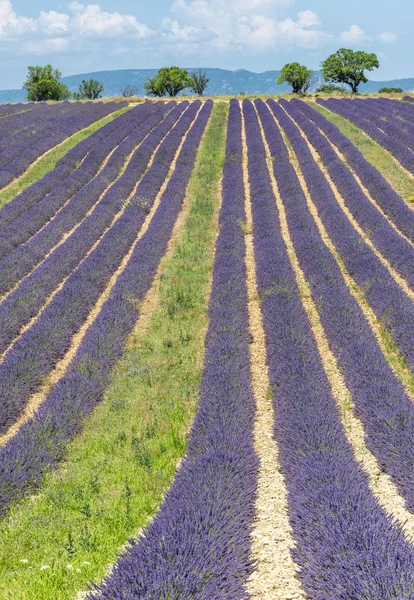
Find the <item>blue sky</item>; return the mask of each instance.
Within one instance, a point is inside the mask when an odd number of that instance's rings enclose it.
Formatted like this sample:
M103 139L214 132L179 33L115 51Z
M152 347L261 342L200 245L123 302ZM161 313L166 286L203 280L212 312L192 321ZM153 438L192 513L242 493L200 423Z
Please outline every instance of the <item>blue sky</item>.
M232 69L244 68L257 72L280 68L287 62L297 60L316 70L324 58L340 47L349 47L377 53L382 67L370 77L377 80L414 77L414 37L411 32L414 21L414 0L349 0L343 1L327 0L148 0L144 2L125 0L98 0L94 3L83 0L60 1L46 0L0 0L0 89L22 87L27 65L52 63L66 75L99 70L129 68L156 68L169 64L191 67L218 67Z

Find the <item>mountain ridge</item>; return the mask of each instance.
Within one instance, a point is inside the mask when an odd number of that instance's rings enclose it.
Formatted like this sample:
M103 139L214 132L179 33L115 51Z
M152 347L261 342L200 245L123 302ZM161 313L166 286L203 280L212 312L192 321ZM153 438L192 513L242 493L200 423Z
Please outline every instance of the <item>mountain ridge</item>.
M257 73L243 69L233 71L217 68L204 68L210 80L206 93L208 95L237 95L241 92L248 94L266 94L273 95L289 92L290 88L287 84L277 85L276 80L280 73L279 69ZM123 70L112 70L98 71L62 77L62 82L66 84L72 92L76 91L82 80L91 78L100 80L105 86L104 96L119 96L122 86L129 84L137 85L140 96L145 93L144 85L148 78L156 74L158 69L125 69ZM382 81L369 81L365 84L361 84L360 91L364 93L376 93L382 86L393 87L401 87L405 92L414 91L414 77ZM0 90L0 103L11 102L20 102L26 100L26 92L23 88L19 90ZM320 71L313 71L311 91L315 90L323 81ZM188 69L190 72L195 69Z

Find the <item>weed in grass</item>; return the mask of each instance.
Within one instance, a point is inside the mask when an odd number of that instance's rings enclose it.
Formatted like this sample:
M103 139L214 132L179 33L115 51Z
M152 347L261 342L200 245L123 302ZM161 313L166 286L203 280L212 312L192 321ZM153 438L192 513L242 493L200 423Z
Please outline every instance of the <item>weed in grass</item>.
M73 536L71 530L69 530L68 536L67 540L65 544L65 549L68 556L70 559L76 552L76 550Z

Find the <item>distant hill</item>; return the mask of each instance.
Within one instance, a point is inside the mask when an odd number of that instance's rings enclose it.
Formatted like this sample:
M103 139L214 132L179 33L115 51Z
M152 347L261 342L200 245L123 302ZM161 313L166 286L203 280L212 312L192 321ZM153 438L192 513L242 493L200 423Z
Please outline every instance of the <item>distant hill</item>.
M259 73L251 72L243 69L232 71L221 69L206 69L210 81L205 93L211 95L236 95L242 92L246 94L267 94L271 95L288 92L290 87L286 84L278 86L275 82L281 72L276 70ZM140 96L145 93L144 85L148 78L156 74L156 69L132 69L128 70L118 70L94 72L64 77L62 80L73 92L77 90L79 83L84 79L92 78L101 81L105 87L104 96L118 96L123 86L127 84L133 84L138 86ZM379 82L373 81L360 85L360 92L375 93L383 86L400 87L405 91L414 91L414 78L406 78ZM26 97L25 90L5 90L0 92L0 103L25 101ZM313 74L313 81L311 90L315 90L322 81L321 73L316 70Z

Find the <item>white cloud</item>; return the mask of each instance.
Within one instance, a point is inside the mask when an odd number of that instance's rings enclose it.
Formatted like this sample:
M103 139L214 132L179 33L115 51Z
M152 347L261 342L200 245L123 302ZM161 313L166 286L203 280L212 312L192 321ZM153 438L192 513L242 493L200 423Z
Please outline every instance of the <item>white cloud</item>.
M320 25L320 21L318 17L314 12L310 10L305 10L307 11L302 11L298 13L298 21L301 26L306 27L316 26Z
M377 35L377 37L380 42L388 44L393 43L397 41L397 37L394 33L388 32L382 32Z
M149 57L153 63L171 57L175 61L205 57L209 60L217 54L217 62L232 52L239 54L250 51L252 56L257 54L262 56L271 51L282 52L296 49L316 49L325 47L336 39L333 35L324 30L318 15L311 10L303 10L294 15L288 13L295 0L171 0L170 12L161 21L157 31L152 30L134 15L105 11L98 3L90 4L77 0L69 1L66 12L50 11L41 11L37 17L19 16L14 9L11 0L0 0L0 49L3 53L25 55L29 54L82 53L86 56L93 52L120 55L139 52ZM385 31L370 39L358 25L352 25L348 30L341 33L340 38L344 43L354 46L375 39L383 43L390 43L396 40L396 35Z
M80 51L85 49L84 42L93 40L97 43L120 38L124 40L141 40L151 37L153 33L147 26L139 22L135 16L121 14L117 12L110 13L103 11L98 4L85 5L77 1L70 2L68 6L69 14L53 11L41 11L36 19L17 15L10 0L0 0L0 46L3 50L20 54L33 53L41 55L53 52Z
M341 33L340 36L341 40L349 44L353 45L357 45L362 43L368 40L367 36L365 34L364 30L359 27L360 26L353 24L348 30Z
M140 23L135 16L127 15L122 15L116 12L110 13L103 11L98 4L93 4L85 6L77 1L69 3L69 8L73 15L70 19L70 28L79 35L103 36L112 38L122 35L133 35L142 38L150 35L150 29L146 26Z
M178 19L173 22L192 26L197 29L192 33L198 36L200 43L204 39L210 47L222 51L230 49L253 48L259 51L271 50L287 44L303 48L322 47L333 37L320 28L320 19L311 9L299 12L296 19L290 18L277 18L278 9L285 11L286 7L293 3L293 0L175 0L171 9Z

